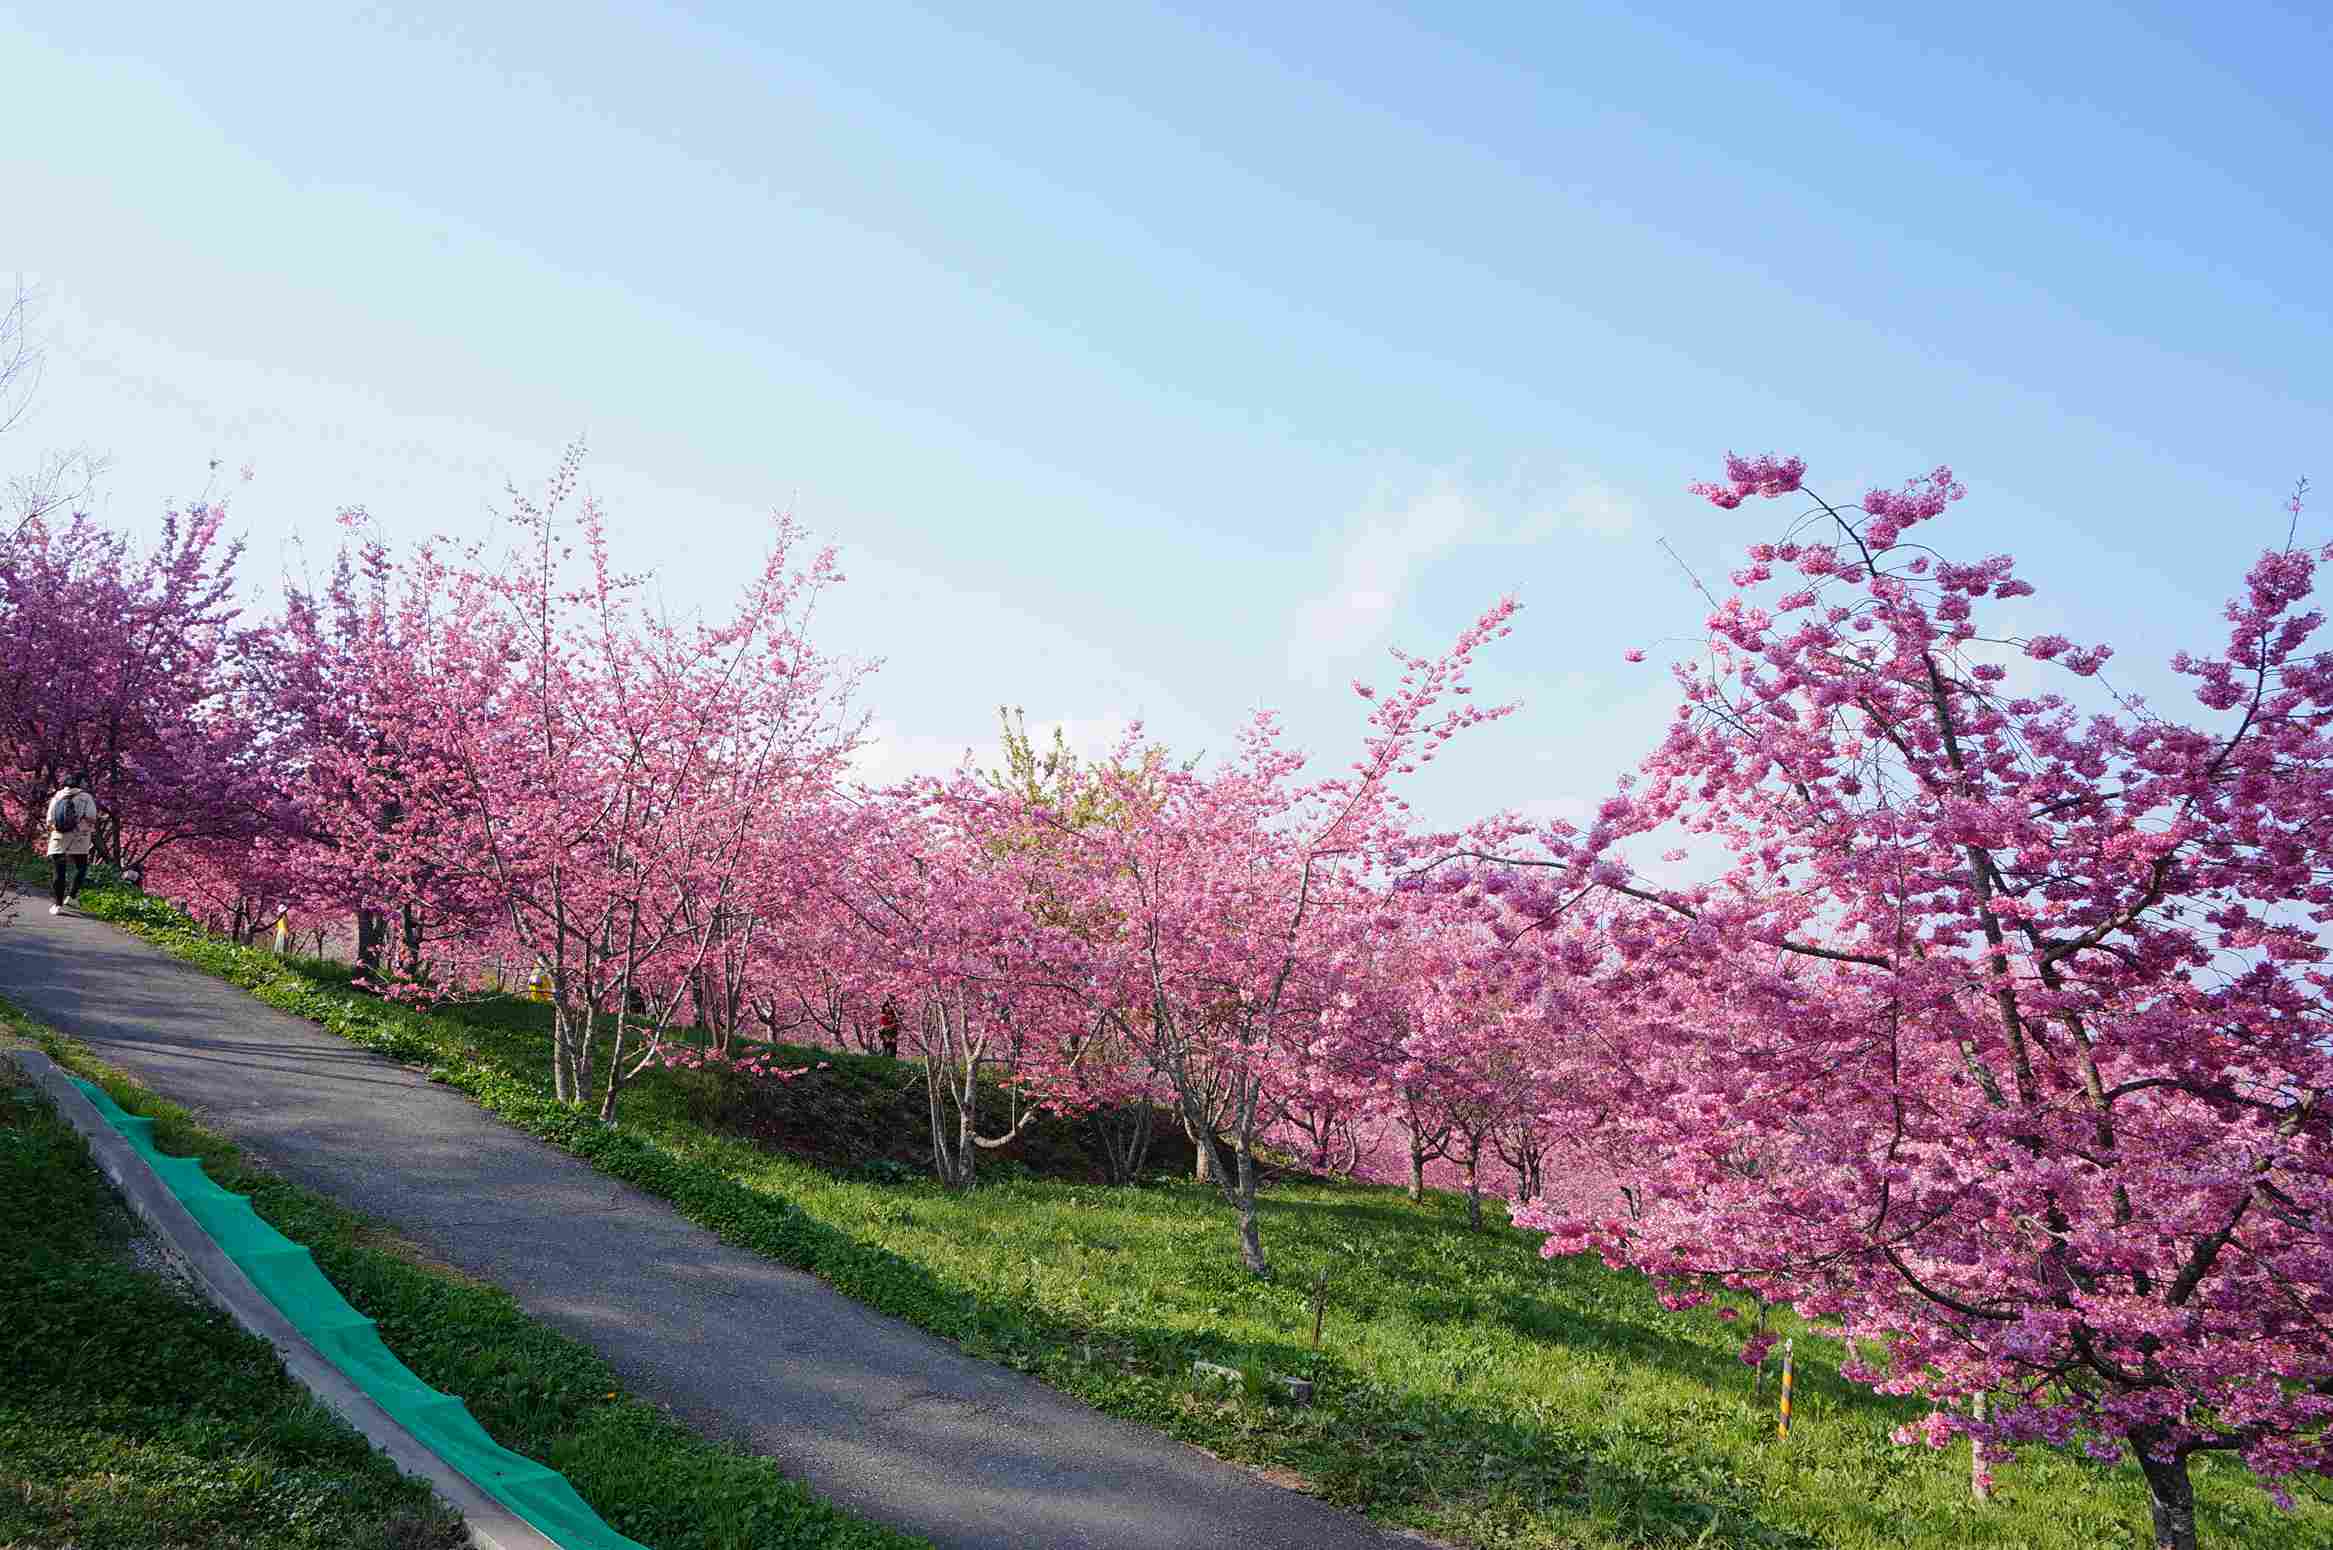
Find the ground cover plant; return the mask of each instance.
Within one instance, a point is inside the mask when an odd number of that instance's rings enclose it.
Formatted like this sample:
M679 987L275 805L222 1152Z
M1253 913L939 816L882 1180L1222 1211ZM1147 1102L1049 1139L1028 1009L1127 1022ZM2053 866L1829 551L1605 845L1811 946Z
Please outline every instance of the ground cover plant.
M270 1347L132 1255L139 1234L74 1133L31 1088L17 1089L15 1068L0 1054L0 1297L0 1547L103 1545L132 1550L234 1545L252 1550L448 1550L467 1544L458 1519L284 1375Z
M10 1477L0 1501L0 1545L191 1546L429 1549L468 1541L439 1532L427 1490L407 1484L284 1376L267 1347L210 1310L157 1287L120 1262L112 1224L122 1217L73 1135L48 1109L1 1099L5 1211L26 1214L27 1241L59 1243L70 1257L0 1260L10 1310L0 1368L23 1378L0 1388L0 1453ZM250 1198L263 1219L313 1251L318 1266L422 1381L459 1396L497 1442L560 1470L609 1525L655 1550L906 1550L924 1543L827 1507L769 1462L699 1438L625 1390L591 1350L529 1319L503 1291L475 1282L335 1204L244 1162L233 1145L77 1046L5 1009L8 1025L133 1112L156 1117L155 1143L168 1154L199 1156L215 1181Z
M642 1073L614 1130L557 1103L547 1084L548 1009L505 996L422 1011L351 992L346 965L291 959L219 940L158 901L125 892L95 892L90 909L289 1010L451 1082L512 1121L659 1195L731 1240L816 1271L853 1296L1085 1399L1384 1521L1483 1546L2133 1546L2152 1540L2137 1471L2041 1449L2000 1467L1992 1499L1971 1501L1968 1454L1903 1449L1889 1438L1925 1408L1840 1379L1838 1346L1783 1314L1772 1327L1798 1339L1797 1419L1787 1444L1774 1436L1773 1382L1739 1360L1748 1303L1667 1313L1649 1283L1586 1258L1542 1259L1533 1239L1497 1224L1470 1231L1463 1197L1432 1191L1415 1207L1396 1190L1289 1175L1263 1189L1257 1209L1280 1250L1281 1274L1258 1280L1223 1251L1221 1225L1181 1168L1126 1188L1024 1167L1007 1148L973 1191L950 1190L874 1152L808 1161L724 1131L722 1122L783 1101L873 1133L911 1076L885 1057L772 1046L760 1063L805 1074L781 1081L685 1067ZM2203 1531L2227 1545L2333 1543L2333 1502L2305 1483L2297 1513L2282 1514L2233 1467L2205 1460L2195 1475ZM1194 1358L1229 1365L1252 1378L1236 1392L1191 1379ZM1278 1374L1312 1377L1317 1403L1299 1408L1269 1388ZM1312 1347L1314 1275L1327 1277L1321 1345Z

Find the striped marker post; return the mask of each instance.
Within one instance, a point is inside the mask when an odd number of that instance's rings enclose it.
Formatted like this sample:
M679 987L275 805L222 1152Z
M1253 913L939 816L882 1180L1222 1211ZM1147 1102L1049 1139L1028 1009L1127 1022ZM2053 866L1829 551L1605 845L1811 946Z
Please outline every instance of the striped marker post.
M1787 1440L1790 1430L1794 1381L1793 1341L1786 1338L1780 1378L1778 1437Z

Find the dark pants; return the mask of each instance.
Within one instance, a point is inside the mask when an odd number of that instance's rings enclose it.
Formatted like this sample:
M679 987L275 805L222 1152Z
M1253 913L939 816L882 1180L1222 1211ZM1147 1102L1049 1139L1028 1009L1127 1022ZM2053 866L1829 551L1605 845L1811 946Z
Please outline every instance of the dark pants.
M57 855L51 857L53 868L52 901L61 906L70 894L76 896L85 881L89 867L90 857L86 852L77 856ZM71 890L67 886L67 875L69 867L73 873Z

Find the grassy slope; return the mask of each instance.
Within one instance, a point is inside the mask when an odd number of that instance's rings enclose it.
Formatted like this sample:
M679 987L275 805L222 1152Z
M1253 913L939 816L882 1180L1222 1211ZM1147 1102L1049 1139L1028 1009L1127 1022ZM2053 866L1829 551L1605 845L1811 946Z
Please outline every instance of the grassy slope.
M88 1158L79 1137L40 1099L15 1094L12 1068L0 1061L0 1305L0 1546L107 1545L121 1550L230 1544L254 1550L424 1550L467 1544L456 1519L285 1376L267 1345L132 1261L133 1224Z
M415 1249L323 1198L244 1164L233 1145L70 1042L0 1004L0 1017L76 1073L99 1082L126 1110L157 1117L156 1141L165 1153L202 1156L209 1174L226 1188L250 1195L259 1214L287 1236L312 1248L319 1266L357 1310L379 1320L383 1341L426 1382L459 1396L497 1442L559 1469L612 1526L656 1550L901 1550L924 1544L827 1507L765 1460L704 1441L624 1391L591 1350L530 1320L506 1294L427 1261ZM138 1372L132 1350L147 1343L137 1318L106 1323L124 1343L120 1360L75 1374L71 1389L105 1414L116 1401L141 1406L149 1424L200 1431L212 1410L191 1397L220 1393L219 1412L240 1415L245 1401L200 1374ZM0 1459L32 1476L67 1466L102 1478L114 1450L98 1432L62 1439L16 1464L16 1450L45 1428L44 1409L0 1397ZM89 1537L83 1543L130 1546L365 1546L360 1532L267 1538L241 1532L167 1533L157 1528L150 1539ZM9 1353L28 1306L35 1323L71 1318L76 1288L61 1282L25 1290L0 1350ZM225 1329L219 1338L288 1389L267 1348L206 1309L186 1307L185 1318ZM338 1433L368 1458L363 1441L286 1399L276 1403L295 1418L271 1424L298 1440ZM218 1472L240 1485L246 1473L295 1504L309 1499L277 1481L287 1466L255 1454L253 1463ZM14 1547L11 1503L0 1498L0 1550ZM84 1161L80 1167L107 1201L106 1188ZM20 1414L31 1429L9 1429ZM0 1287L11 1263L0 1258ZM84 1338L75 1324L66 1343Z
M341 967L284 962L200 936L152 901L93 894L91 910L354 1040L430 1068L505 1118L661 1195L727 1238L822 1273L847 1293L1122 1415L1285 1477L1382 1520L1488 1546L2011 1546L2050 1550L2148 1544L2144 1491L2137 1474L2034 1449L2003 1470L1993 1503L1968 1503L1966 1453L1898 1449L1886 1433L1919 1409L1839 1382L1830 1344L1802 1330L1797 1429L1782 1445L1738 1360L1739 1326L1660 1312L1641 1282L1586 1262L1543 1262L1519 1234L1465 1231L1461 1203L1440 1196L1417 1208L1382 1188L1283 1183L1265 1201L1265 1240L1282 1274L1261 1284L1238 1272L1226 1216L1194 1186L1166 1181L1125 1189L1008 1175L961 1199L863 1168L839 1173L716 1132L746 1101L725 1077L659 1072L628 1094L620 1131L606 1130L548 1102L541 1007L501 1000L423 1016L347 994ZM2207 1544L2333 1545L2333 1492L2307 1484L2299 1514L2281 1515L2226 1461L2199 1460L2197 1485ZM1185 1375L1192 1357L1318 1378L1322 1403L1310 1410L1194 1390ZM834 1069L787 1085L789 1099L855 1115L899 1081L892 1063L809 1051ZM1331 1280L1327 1333L1318 1356L1309 1351L1308 1283L1318 1269Z

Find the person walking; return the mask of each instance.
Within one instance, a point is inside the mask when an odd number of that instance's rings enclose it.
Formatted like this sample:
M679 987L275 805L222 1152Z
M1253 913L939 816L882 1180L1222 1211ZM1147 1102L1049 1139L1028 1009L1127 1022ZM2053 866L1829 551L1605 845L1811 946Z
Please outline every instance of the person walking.
M69 773L49 802L46 815L50 833L47 848L53 871L51 916L62 913L66 905L75 902L89 868L99 810L95 799L85 788L82 774ZM69 870L72 876L70 889L67 882Z

